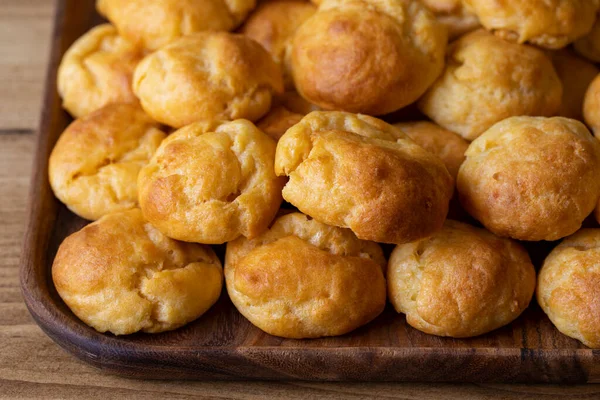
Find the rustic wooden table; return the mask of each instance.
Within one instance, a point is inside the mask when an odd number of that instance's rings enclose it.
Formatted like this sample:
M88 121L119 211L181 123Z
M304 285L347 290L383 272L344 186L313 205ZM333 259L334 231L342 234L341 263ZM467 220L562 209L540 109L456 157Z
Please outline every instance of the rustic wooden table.
M21 298L18 277L19 255L27 214L27 198L33 153L47 59L54 0L0 0L0 398L124 398L145 398L152 396L175 398L225 398L256 399L337 398L460 399L492 398L513 399L558 399L566 396L579 399L600 399L600 386L592 385L570 387L531 385L481 385L356 383L242 382L187 382L130 380L104 374L72 358L47 338L32 320Z

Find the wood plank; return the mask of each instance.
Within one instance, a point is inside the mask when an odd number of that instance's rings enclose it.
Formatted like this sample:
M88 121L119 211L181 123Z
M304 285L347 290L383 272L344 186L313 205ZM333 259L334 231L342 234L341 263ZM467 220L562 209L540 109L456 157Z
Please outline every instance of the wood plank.
M2 0L0 7L0 49L2 49L0 60L0 104L0 133L13 132L28 132L37 128L41 103L41 95L45 77L47 61L49 54L50 33L52 26L52 17L55 6L55 0Z

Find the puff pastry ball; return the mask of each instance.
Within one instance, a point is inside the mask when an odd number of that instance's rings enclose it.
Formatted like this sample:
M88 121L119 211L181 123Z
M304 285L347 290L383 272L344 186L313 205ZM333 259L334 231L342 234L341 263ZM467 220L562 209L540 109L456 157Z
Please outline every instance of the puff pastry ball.
M214 0L97 0L96 6L99 13L104 16L115 25L123 37L150 50L155 50L167 44L180 37L207 30L224 31L229 31L240 25L247 15L255 6L257 0L238 0L234 1Z
M291 59L290 61L292 39L298 27L307 19L314 14L317 8L312 3L301 0L271 0L261 3L249 17L240 30L240 32L261 44L272 56L275 62L281 67L284 78L285 86L289 88L294 88L291 72Z
M572 234L580 228L583 221L594 209L600 195L600 144L580 121L558 117L549 118L539 117L512 117L497 124L471 143L466 153L466 159L459 170L457 187L463 207L493 233L525 241L556 240Z
M436 17L448 30L449 39L452 40L481 26L476 15L465 8L462 3L462 0L422 0L423 3L433 12Z
M592 81L586 91L583 104L583 114L585 122L592 130L596 136L600 133L600 75L597 75Z
M103 24L92 29L74 42L64 55L58 69L57 76L57 88L65 109L75 118L84 116L110 103L123 102L138 102L131 88L133 72L143 56L142 50L119 36L116 29L111 24Z
M375 243L359 240L349 230L325 225L299 213L292 213L278 218L269 230L254 239L240 238L227 244L225 263L225 279L229 296L239 312L258 328L272 335L294 339L342 335L370 322L383 311L386 301L386 287L384 275L385 261L381 248Z
M600 305L598 301L600 297L600 229L583 229L562 241L546 258L538 276L537 299L540 306L560 332L579 341L591 348L600 348Z
M553 64L562 83L563 91L561 106L556 115L579 120L583 120L583 104L586 92L591 83L600 71L595 65L580 57L579 57L569 50L565 49L551 52L551 56Z
M193 35L180 38L146 57L137 67L134 74L133 88L145 111L156 120L173 127L178 128L200 120L222 119L229 120L243 118L255 121L267 113L270 108L273 93L284 92L281 72L269 54L259 44L245 36L223 32L202 32Z
M540 50L527 46L508 42L479 29L462 37L449 46L447 67L442 75L419 101L418 105L421 111L441 126L459 134L470 141L476 138L495 123L512 116L529 115L552 116L557 112L561 104L562 84L549 58Z
M577 39L587 34L591 29L596 19L596 14L600 5L599 0L521 0L501 1L479 0L462 0L478 17L483 26L501 38L520 43L528 42L545 48L554 49L562 48Z
M430 235L441 228L448 211L448 204L453 192L452 178L441 160L418 145L400 130L378 119L364 115L333 111L310 113L284 134L278 142L275 163L276 174L290 176L283 190L283 197L302 212L323 223L351 229L360 239L386 243L400 244Z
M201 316L216 302L221 293L223 277L220 261L209 246L179 242L166 237L143 219L140 209L134 209L108 215L66 238L59 248L52 267L52 277L58 294L78 318L98 331L122 335L140 331L156 333L175 329Z
M116 103L106 106L86 116L76 120L67 127L58 140L49 158L49 180L56 197L77 215L89 220L95 220L107 214L136 207L138 203L137 180L139 172L148 162L166 135L157 123L149 117L136 104Z
M314 15L298 28L293 40L291 63L295 86L303 97L325 109L341 110L372 115L381 115L395 111L417 100L442 72L447 39L446 29L440 24L426 7L416 0L324 0Z
M407 323L413 327L428 334L461 338L481 335L508 324L518 317L528 306L535 290L536 278L535 270L525 249L514 241L496 236L484 230L448 219L441 230L428 238L397 246L392 253L388 264L387 277L389 298L397 312L406 314Z
M287 130L296 124L302 119L304 115L292 112L283 106L276 106L263 118L256 125L259 129L276 141L280 139Z
M574 42L574 47L577 52L586 58L596 63L600 62L600 18L597 19L590 32L585 36L579 39Z
M219 121L193 123L175 132L165 139L149 163L140 171L138 182L140 207L146 219L167 236L179 240L210 244L218 244L233 240L239 236L254 237L266 229L275 216L282 200L281 190L285 181L275 175L273 164L275 152L275 142L246 119L229 122Z

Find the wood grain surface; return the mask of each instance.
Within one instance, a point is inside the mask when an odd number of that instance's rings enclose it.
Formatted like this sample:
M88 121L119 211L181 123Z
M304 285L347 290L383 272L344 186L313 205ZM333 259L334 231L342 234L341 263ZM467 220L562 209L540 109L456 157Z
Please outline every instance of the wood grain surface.
M146 398L150 396L176 398L233 398L256 399L270 397L275 399L318 398L383 398L416 399L442 398L448 399L503 398L539 399L556 399L564 397L587 399L600 398L600 387L594 385L572 386L540 385L483 385L352 383L254 382L197 382L129 380L102 373L78 361L63 351L41 332L29 316L18 289L18 263L21 240L28 214L26 202L35 138L32 129L38 119L37 112L32 105L40 104L44 67L31 66L39 55L24 56L31 48L47 54L48 37L53 6L53 1L0 0L0 32L28 31L26 26L39 33L14 41L0 39L0 54L17 54L14 59L0 56L0 81L10 82L15 91L0 91L0 187L0 398ZM35 71L28 78L10 76L10 68ZM4 18L6 9L11 11L13 18ZM13 113L19 113L24 118L17 118ZM38 88L31 92L26 88ZM41 28L45 23L46 31Z

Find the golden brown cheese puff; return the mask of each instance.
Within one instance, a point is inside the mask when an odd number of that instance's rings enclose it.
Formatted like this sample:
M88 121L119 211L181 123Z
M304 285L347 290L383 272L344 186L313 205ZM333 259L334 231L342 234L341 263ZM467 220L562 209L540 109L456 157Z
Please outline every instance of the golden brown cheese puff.
M275 149L275 142L246 119L230 122L218 121L194 123L179 130L165 139L147 166L140 172L138 181L140 206L145 218L167 236L180 240L210 244L218 244L233 240L239 236L255 237L264 231L275 216L282 200L281 191L285 181L275 175L273 164Z
M294 82L299 93L305 98L323 108L377 115L393 112L413 102L424 93L442 71L447 40L446 30L424 6L416 0L325 0L316 13L298 28L294 37L291 60Z
M341 335L351 331L371 321L383 311L386 301L386 291L384 275L385 261L381 248L375 243L359 240L348 230L326 225L299 213L292 213L278 218L269 230L253 240L241 238L227 244L225 274L228 294L239 312L258 328L272 335L289 338L312 338Z
M546 258L538 276L537 299L540 306L560 332L581 342L590 348L600 348L600 229L583 229L563 240Z
M449 46L447 67L442 75L420 100L418 104L423 113L443 127L459 134L468 140L473 140L495 123L512 116L529 115L552 116L558 111L561 103L562 85L550 60L542 51L532 47L507 42L482 30L477 30L462 37Z
M583 106L583 115L585 122L592 130L597 138L600 133L600 75L597 75L590 84L585 94Z
M223 276L220 262L209 246L179 242L168 238L143 219L139 208L108 215L66 238L59 248L52 267L52 277L59 295L76 316L99 332L110 332L117 335L129 334L140 331L154 333L176 329L201 316L218 300L221 291Z
M276 106L263 118L256 125L260 130L270 136L273 140L278 141L285 132L301 120L304 115L295 113L282 106Z
M474 30L481 26L476 15L466 9L463 5L461 0L421 0L435 15L439 22L446 26L450 41L464 34Z
M585 36L579 39L574 42L574 48L579 54L596 63L600 62L600 18L597 18L593 26L591 31Z
M255 121L267 113L270 108L273 93L284 92L281 72L268 53L256 42L242 35L223 32L204 32L180 38L148 56L135 69L133 88L145 111L159 122L178 128L197 121L218 119L229 120L243 118Z
M151 50L155 50L171 42L179 37L210 30L221 31L227 31L232 30L240 24L255 6L256 0L237 0L233 1L213 0L97 0L96 6L98 11L115 25L121 35L130 41Z
M459 171L457 185L463 207L494 234L527 241L556 240L569 235L579 229L583 221L593 210L600 195L600 143L594 138L583 124L575 120L558 117L551 118L535 117L512 117L497 124L471 143L466 153L466 159Z
M291 42L294 34L298 27L307 19L315 13L316 9L315 5L305 1L299 0L274 0L262 2L250 16L241 28L240 32L261 44L272 56L274 60L282 69L285 85L288 88L293 88L294 84L292 79L290 62Z
M138 102L131 88L133 71L143 56L142 50L119 36L115 28L109 24L103 24L92 29L74 42L65 54L60 64L57 75L57 84L58 92L63 101L63 106L73 117L78 118L86 115L110 103L125 102Z
M536 274L526 250L514 241L496 236L484 230L459 222L447 220L442 230L428 238L397 246L392 253L388 264L387 281L390 301L398 312L406 314L407 324L428 334L461 338L480 335L509 324L527 308L534 293Z
M501 1L479 0L463 0L466 6L478 16L483 26L501 38L515 42L522 43L528 42L545 48L554 49L562 48L577 39L587 34L591 29L594 23L599 6L598 0L521 0Z
M137 206L137 180L140 169L148 162L166 135L157 123L149 117L135 104L118 103L108 105L86 116L76 120L67 127L58 140L50 156L49 163L49 180L56 197L77 215L89 220L95 220L107 214L132 208Z
M583 103L586 92L591 83L600 71L595 65L576 55L569 50L564 49L559 51L549 52L554 66L557 73L562 82L563 91L561 107L556 115L579 120L583 120Z
M351 229L360 239L399 244L427 236L440 229L448 211L448 204L453 192L452 178L441 160L415 143L400 130L382 121L372 117L341 112L314 112L309 114L284 134L278 142L275 163L276 174L289 176L289 180L283 191L283 197L302 212L323 223Z

